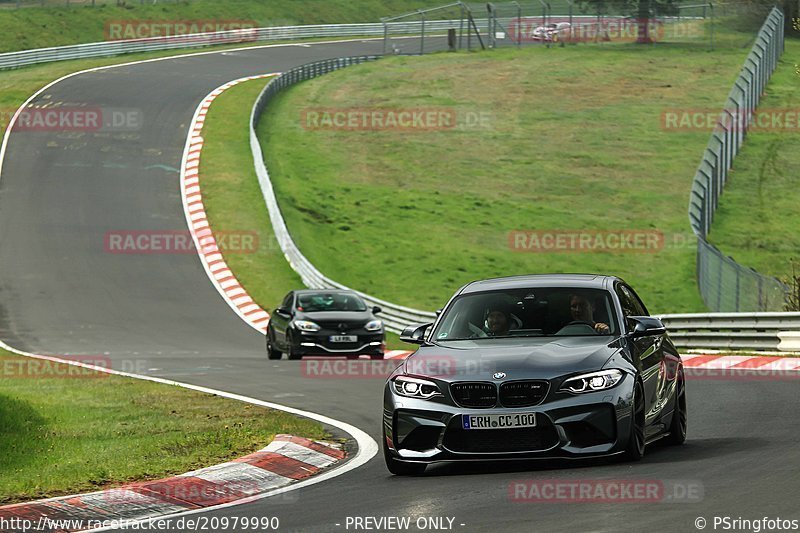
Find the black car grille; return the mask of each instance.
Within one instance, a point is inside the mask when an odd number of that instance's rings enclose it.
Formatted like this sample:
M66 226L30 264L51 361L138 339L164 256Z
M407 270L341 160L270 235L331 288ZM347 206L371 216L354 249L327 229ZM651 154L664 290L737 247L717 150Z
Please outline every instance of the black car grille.
M324 330L333 330L337 332L348 332L361 329L364 327L365 323L363 322L353 322L331 321L318 321L317 324Z
M483 408L494 407L497 402L497 388L494 383L482 382L465 382L451 384L450 388L452 396L457 404L462 407L477 408Z
M455 453L490 453L531 452L546 450L556 446L559 440L556 430L549 421L545 421L544 417L537 417L537 421L540 425L533 428L470 430L465 430L458 425L449 425L446 431L442 443L445 448Z
M503 383L500 387L500 391L499 396L501 404L506 407L527 407L537 405L543 401L548 391L549 386L547 381L537 380L529 381L518 381Z

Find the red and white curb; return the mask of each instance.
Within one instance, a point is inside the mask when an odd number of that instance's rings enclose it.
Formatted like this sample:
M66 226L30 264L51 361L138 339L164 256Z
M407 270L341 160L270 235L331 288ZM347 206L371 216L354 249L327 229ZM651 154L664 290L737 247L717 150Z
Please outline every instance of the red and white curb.
M199 105L191 122L181 167L180 182L181 193L188 226L202 263L212 282L222 297L248 325L265 334L270 315L253 300L242 286L226 263L220 250L209 223L203 201L200 184L200 159L204 141L201 135L208 112L213 101L226 90L243 82L275 76L276 73L241 78L224 84L207 95Z
M281 488L312 476L344 459L346 455L340 446L287 435L278 435L266 448L233 461L166 479L131 484L109 490L0 507L0 522L4 522L3 533L23 533L34 529L39 532L56 531L79 531L96 528L107 521L131 522L225 504Z
M800 371L800 358L780 356L728 355L717 355L685 354L681 356L685 368L708 370L734 370L767 372Z

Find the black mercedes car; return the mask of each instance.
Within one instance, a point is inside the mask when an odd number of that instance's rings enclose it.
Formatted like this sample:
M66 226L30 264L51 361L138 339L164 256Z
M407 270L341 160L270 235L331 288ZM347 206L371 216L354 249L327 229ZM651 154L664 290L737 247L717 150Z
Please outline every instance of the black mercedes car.
M274 310L268 324L266 338L266 347L269 359L280 359L285 352L289 359L299 359L306 355L333 355L353 357L368 355L374 359L383 359L385 344L384 324L374 316L382 310L377 306L370 308L356 292L345 290L309 290L293 290L286 295L280 307Z
M444 461L477 461L542 458L574 458L617 455L636 461L644 455L645 445L662 437L675 444L682 444L686 437L687 417L683 364L661 321L650 316L634 290L621 279L609 276L560 274L520 276L472 282L457 291L433 324L419 324L405 329L400 340L422 345L386 380L381 442L388 470L397 475L421 474L429 463Z

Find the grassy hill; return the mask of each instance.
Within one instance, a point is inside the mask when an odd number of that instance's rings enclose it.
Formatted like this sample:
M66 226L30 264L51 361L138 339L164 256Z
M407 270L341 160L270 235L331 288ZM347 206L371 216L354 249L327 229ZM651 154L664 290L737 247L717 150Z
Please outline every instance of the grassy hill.
M377 22L381 17L404 13L412 10L441 4L440 0L270 0L192 0L188 2L147 3L129 2L123 6L98 2L97 7L85 6L65 7L63 0L60 7L31 7L12 9L14 2L0 2L0 52L101 41L106 39L106 25L112 21L178 21L241 20L254 21L260 26L362 22Z
M687 222L687 202L691 182L710 132L702 130L677 131L664 128L662 115L666 110L721 109L749 47L733 46L711 52L690 47L618 45L493 51L479 54L446 54L421 57L397 57L340 71L297 86L277 98L260 123L260 137L287 223L303 252L329 277L387 300L426 309L438 308L461 283L481 277L541 272L600 272L620 275L637 287L654 312L688 312L705 310L695 285L695 243ZM309 127L309 112L351 110L434 109L448 113L460 122L457 128L410 131L398 128L363 131L341 128ZM623 250L570 250L531 244L531 236L564 235L610 243L609 235L645 234L645 245ZM527 236L522 250L514 241L521 230Z

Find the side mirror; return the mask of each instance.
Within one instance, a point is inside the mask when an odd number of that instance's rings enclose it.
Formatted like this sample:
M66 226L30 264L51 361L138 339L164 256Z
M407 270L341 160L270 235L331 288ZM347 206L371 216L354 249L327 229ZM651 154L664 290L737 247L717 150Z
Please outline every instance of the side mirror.
M627 318L635 325L629 334L631 338L637 338L662 335L666 333L666 328L659 318L644 316L632 316Z
M406 327L400 335L400 341L412 344L423 344L425 341L425 334L427 329L432 326L432 323L426 323L422 324L416 324Z
M377 314L382 312L382 308L378 306L373 306L372 308L372 312L373 314Z
M284 307L281 307L277 309L276 308L275 313L282 316L290 316L291 314L290 310Z

